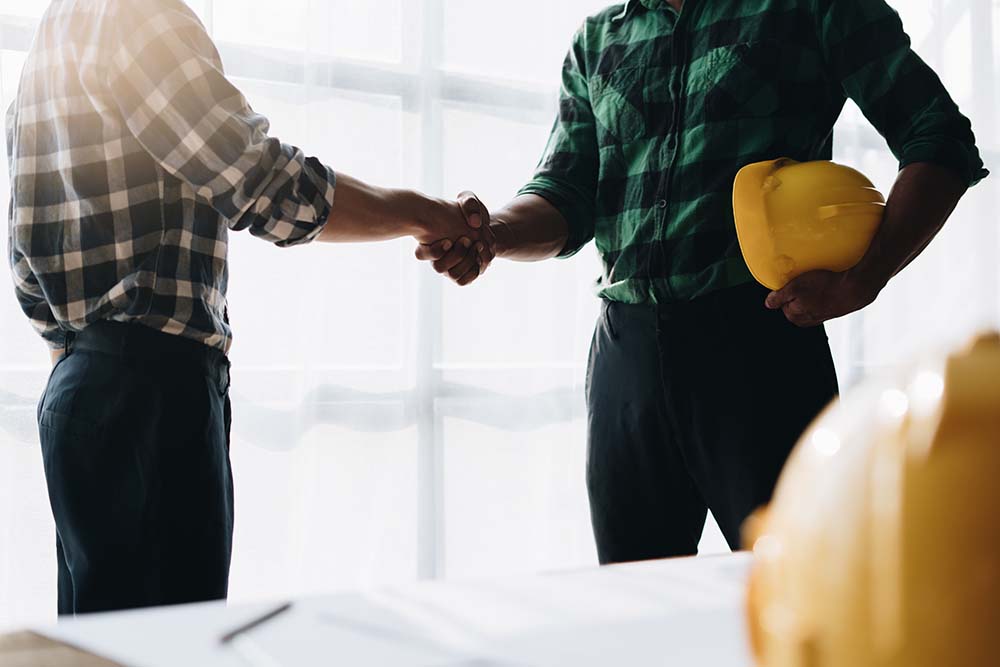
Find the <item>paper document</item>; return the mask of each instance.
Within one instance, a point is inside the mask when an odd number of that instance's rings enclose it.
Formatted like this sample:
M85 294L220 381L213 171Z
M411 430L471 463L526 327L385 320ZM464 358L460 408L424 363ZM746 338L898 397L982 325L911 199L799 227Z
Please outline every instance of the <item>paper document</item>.
M243 667L346 665L353 667L582 667L683 665L687 667L751 667L743 616L744 584L750 557L739 555L646 563L493 581L419 583L379 592L342 594L296 601L289 610L224 645L219 638L273 609L274 604L232 608L214 604L83 618L44 631L48 634L134 667L173 667L184 664Z

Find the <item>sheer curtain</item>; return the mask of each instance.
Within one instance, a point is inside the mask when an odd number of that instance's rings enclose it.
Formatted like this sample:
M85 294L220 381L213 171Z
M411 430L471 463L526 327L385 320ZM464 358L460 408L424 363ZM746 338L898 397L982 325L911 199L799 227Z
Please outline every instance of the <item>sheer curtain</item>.
M587 350L598 305L589 288L599 269L592 248L569 261L522 265L498 262L484 279L467 289L454 288L411 259L412 242L278 250L246 235L232 236L230 310L237 337L232 351L237 518L231 592L235 600L384 584L420 578L469 577L585 566L596 562L588 519L583 470L585 445L582 387ZM216 39L229 72L257 110L271 117L274 135L301 146L336 168L378 183L414 187L445 197L473 188L494 208L506 201L532 172L553 119L561 60L573 31L603 0L365 0L189 0ZM1000 248L995 213L1000 203L999 174L971 192L942 236L869 310L829 326L844 387L925 347L997 322ZM34 406L47 375L45 352L17 308L10 283L4 279L0 309L0 625L50 618L54 613L54 539L34 425ZM998 168L997 75L1000 70L1000 4L991 0L897 0L918 50L938 71L973 122L989 167ZM15 93L19 72L44 0L0 0L0 72L5 106ZM891 185L896 165L882 141L851 106L838 127L837 159L863 169L885 190ZM708 527L702 552L725 549L716 528Z

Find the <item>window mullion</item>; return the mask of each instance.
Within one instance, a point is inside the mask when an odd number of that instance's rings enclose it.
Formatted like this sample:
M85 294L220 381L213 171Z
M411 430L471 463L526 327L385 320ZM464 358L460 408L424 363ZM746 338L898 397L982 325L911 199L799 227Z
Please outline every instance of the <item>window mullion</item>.
M418 273L417 288L418 294L416 350L416 400L418 407L418 523L417 527L418 557L418 577L424 579L440 578L444 571L444 478L442 423L435 407L441 384L441 377L436 363L442 352L442 280L431 272L424 269ZM422 190L432 193L441 193L444 187L443 136L440 71L443 18L442 0L424 0L421 4L421 39L415 59L409 62L419 62L419 107L421 135Z

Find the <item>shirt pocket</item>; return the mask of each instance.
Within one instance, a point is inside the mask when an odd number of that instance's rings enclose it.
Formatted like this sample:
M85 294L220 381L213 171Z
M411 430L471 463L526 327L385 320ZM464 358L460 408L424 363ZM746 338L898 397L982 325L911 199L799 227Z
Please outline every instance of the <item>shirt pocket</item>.
M716 48L708 52L699 62L692 66L689 76L689 91L700 92L704 95L706 120L715 121L772 116L778 112L781 106L780 90L789 64L783 62L781 45L775 40L762 40L734 44Z
M598 127L599 142L603 144L608 143L629 144L647 136L647 124L644 116L646 79L648 67L643 66L627 66L618 69L607 75L593 80L590 85L591 105ZM602 140L601 133L608 136L612 142Z

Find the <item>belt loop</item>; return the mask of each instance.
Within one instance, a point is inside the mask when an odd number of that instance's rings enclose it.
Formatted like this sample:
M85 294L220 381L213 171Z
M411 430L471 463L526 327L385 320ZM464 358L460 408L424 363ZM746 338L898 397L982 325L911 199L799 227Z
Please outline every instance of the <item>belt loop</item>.
M72 344L76 334L74 331L66 331L64 334L64 356L68 356L70 353L72 348Z

